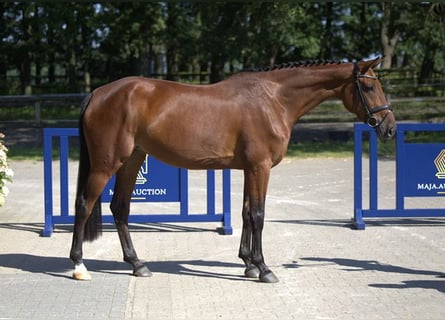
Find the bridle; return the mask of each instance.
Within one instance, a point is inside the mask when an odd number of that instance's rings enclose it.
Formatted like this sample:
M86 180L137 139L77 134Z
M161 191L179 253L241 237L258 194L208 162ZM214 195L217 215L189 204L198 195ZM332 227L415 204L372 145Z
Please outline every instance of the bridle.
M378 80L378 77L365 74L362 74L359 72L358 63L354 61L354 78L355 84L359 94L360 99L364 108L366 112L366 116L365 117L364 122L370 126L370 127L375 128L379 127L385 120L390 112L392 112L392 107L388 104L371 108L368 103L365 95L363 91L362 85L359 79L364 78L372 79L374 80ZM390 111L386 113L383 118L380 122L374 116L374 114L378 113L385 110Z

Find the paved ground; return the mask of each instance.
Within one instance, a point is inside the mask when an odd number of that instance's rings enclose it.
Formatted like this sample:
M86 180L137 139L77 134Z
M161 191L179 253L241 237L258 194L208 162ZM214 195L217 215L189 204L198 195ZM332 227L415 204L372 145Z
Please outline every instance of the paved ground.
M370 222L364 232L349 229L353 201L352 182L353 159L309 159L304 160L287 160L273 170L268 198L264 238L264 250L267 262L281 280L276 284L265 284L242 277L243 267L237 256L241 222L240 217L242 178L239 172L233 172L232 215L234 234L230 236L218 235L215 223L184 224L132 225L133 239L139 256L147 261L154 274L152 278L141 279L130 276L130 267L121 261L121 253L117 235L112 227L107 228L102 238L84 247L85 261L93 276L91 282L77 282L70 279L71 265L68 256L71 239L71 226L58 226L51 239L38 237L43 223L43 166L41 162L17 161L10 164L16 173L6 205L0 209L0 319L86 319L380 319L443 319L445 314L445 219L398 220ZM381 187L382 205L392 207L394 202L393 182L394 162L382 161L379 165L383 183ZM197 173L193 178L192 205L200 205L203 179ZM70 172L73 187L76 166L73 162ZM443 207L444 198L435 200Z

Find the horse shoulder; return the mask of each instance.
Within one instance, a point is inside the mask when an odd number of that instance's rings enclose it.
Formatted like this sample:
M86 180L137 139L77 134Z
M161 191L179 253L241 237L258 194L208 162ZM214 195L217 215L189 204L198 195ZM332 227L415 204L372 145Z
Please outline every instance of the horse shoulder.
M291 130L291 126L289 124L287 111L276 97L276 93L279 87L275 83L267 81L268 82L252 82L249 87L244 88L245 92L240 92L242 99L243 135L243 141L245 141L246 155L247 159L258 162L260 158L270 162L272 166L277 165L283 158L286 152Z

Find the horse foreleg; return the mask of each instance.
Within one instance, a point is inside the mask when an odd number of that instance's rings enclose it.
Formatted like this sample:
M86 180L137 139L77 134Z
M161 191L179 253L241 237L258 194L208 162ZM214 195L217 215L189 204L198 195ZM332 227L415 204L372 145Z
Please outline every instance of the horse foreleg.
M246 266L245 271L245 276L249 278L257 278L260 276L260 272L258 268L252 263L251 256L252 229L250 215L250 209L248 189L248 184L245 180L244 187L243 205L242 212L242 218L243 222L241 238L239 252L239 257L242 259Z
M141 151L135 151L132 155L119 170L116 175L116 181L113 198L110 207L113 214L121 245L123 253L123 259L132 265L133 269L133 275L147 277L152 275L148 268L139 259L134 248L129 231L128 224L128 219L130 207L130 201L136 177L141 165L145 158L145 154Z
M265 201L266 195L270 172L270 167L266 166L257 166L245 172L247 185L248 189L250 209L250 217L252 229L252 244L251 261L259 270L259 277L260 281L268 283L274 283L279 281L273 272L269 269L265 263L262 248L262 233L264 224L265 210Z

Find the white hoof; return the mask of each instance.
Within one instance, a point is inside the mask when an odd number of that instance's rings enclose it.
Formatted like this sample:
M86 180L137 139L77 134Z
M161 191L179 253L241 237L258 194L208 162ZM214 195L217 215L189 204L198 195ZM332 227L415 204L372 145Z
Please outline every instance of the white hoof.
M82 264L76 265L75 265L73 273L73 275L72 275L75 280L82 280L87 281L91 280L91 276L90 274L83 263Z

